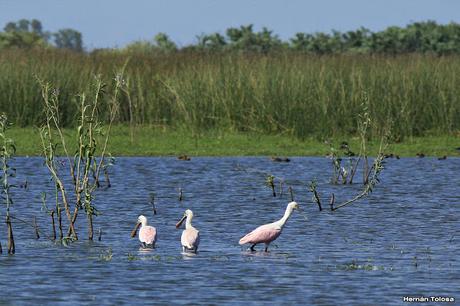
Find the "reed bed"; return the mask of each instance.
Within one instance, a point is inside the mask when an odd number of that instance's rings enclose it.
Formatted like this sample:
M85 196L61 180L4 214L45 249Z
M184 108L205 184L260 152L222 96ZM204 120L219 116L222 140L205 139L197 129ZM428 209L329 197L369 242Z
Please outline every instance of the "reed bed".
M70 128L77 125L78 93L89 92L95 75L101 75L105 83L112 84L110 79L119 68L125 66L125 82L120 98L120 111L115 123L134 125L152 125L161 128L185 129L196 135L204 131L212 130L269 134L284 134L300 138L313 137L320 138L345 135L358 135L357 127L358 115L362 107L363 92L367 97L368 110L372 120L368 135L378 135L391 124L392 136L397 140L405 137L452 134L460 129L460 56L439 57L417 54L394 56L356 55L317 56L290 51L265 55L245 53L215 53L178 51L168 54L138 54L115 51L102 51L85 54L54 50L3 50L0 54L0 109L18 126L35 126L43 122L44 115L38 78L52 82L59 90L61 124ZM100 107L99 112L108 118L110 110Z

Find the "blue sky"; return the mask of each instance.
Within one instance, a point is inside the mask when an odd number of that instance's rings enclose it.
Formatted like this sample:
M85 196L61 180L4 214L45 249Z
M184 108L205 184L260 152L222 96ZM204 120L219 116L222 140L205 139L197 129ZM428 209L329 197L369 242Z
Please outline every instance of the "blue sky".
M328 32L333 29L342 31L351 30L364 26L373 30L380 30L391 25L403 26L413 21L434 20L440 23L460 22L460 1L456 0L320 0L313 1L291 0L280 1L270 0L235 0L229 1L207 0L130 0L0 0L0 26L2 27L9 21L15 21L23 18L30 19L35 18L42 21L45 30L54 31L63 28L74 28L82 33L86 48L123 46L135 40L150 39L158 32L165 32L181 46L194 42L196 35L214 32L224 33L226 28L253 23L257 30L264 26L270 28L284 40L299 32L310 32L323 31Z

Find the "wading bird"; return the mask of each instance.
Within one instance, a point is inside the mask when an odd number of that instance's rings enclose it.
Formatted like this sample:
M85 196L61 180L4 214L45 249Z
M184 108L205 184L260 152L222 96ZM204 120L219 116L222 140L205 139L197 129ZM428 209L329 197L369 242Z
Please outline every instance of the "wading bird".
M191 252L196 253L198 249L200 238L199 231L190 224L193 218L193 213L191 210L187 209L184 214L180 221L176 225L177 230L181 226L185 219L186 220L185 229L182 233L181 238L181 243L183 252Z
M141 215L138 218L138 222L136 226L136 230L140 225L139 235L139 239L143 248L154 248L155 246L156 241L157 237L157 233L155 227L154 227L147 225L147 219L145 216Z
M255 251L254 247L260 243L265 243L265 252L268 252L268 247L270 243L279 237L285 224L294 210L299 208L299 205L295 202L290 202L287 206L284 216L278 221L260 226L240 239L239 244L242 245L247 243L252 244L250 248L251 251Z

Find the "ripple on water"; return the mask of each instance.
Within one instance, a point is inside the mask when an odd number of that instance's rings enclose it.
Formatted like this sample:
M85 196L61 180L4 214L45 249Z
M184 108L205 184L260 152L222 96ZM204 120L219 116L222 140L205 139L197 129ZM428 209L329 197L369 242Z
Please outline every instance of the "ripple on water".
M14 222L17 252L15 256L0 256L0 268L9 281L0 282L1 302L8 304L135 304L153 303L164 304L265 304L376 304L398 304L404 295L458 295L460 240L458 228L460 214L458 194L460 159L453 158L443 161L428 158L388 160L381 183L370 197L334 213L328 211L318 212L317 206L311 202L306 186L310 180L317 179L322 198L333 191L338 201L351 197L361 188L357 179L354 186L332 186L327 183L331 162L323 158L292 158L291 163L274 163L266 158L194 158L186 163L173 158L119 158L111 174L112 188L96 193L95 202L102 215L95 218L95 227L102 230L102 241L91 243L82 240L66 247L43 239L35 240L33 229ZM238 245L239 238L257 226L280 218L288 201L287 193L275 199L264 183L267 172L281 177L293 187L296 199L303 207L303 215L294 213L281 237L273 243L268 254L260 251L253 253ZM36 215L41 230L50 231L50 218L40 211L41 206L40 193L46 191L52 194L52 187L40 158L18 158L13 162L18 169L18 180L29 181L29 190L15 190L13 213L28 221ZM174 226L187 207L195 212L194 224L201 232L200 252L196 255L181 254L180 233ZM158 231L157 249L140 252L138 241L128 236L139 214L145 214ZM149 194L154 193L158 214L152 218ZM85 220L82 214L77 225L81 238L85 237ZM178 202L178 188L183 188L184 201ZM1 222L0 232L7 232Z

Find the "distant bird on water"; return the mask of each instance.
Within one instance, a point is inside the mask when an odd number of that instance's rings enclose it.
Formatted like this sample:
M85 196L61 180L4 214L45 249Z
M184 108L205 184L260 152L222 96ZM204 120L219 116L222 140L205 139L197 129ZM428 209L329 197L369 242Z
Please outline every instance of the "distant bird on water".
M138 222L136 226L136 230L140 225L139 235L139 239L143 248L154 248L155 246L156 241L157 237L157 233L155 227L147 225L147 219L145 216L141 215L138 218Z
M240 239L239 243L240 245L247 244L252 244L250 248L251 251L255 251L254 247L258 244L265 243L265 252L268 252L268 247L270 243L279 237L281 233L283 228L293 211L299 208L299 205L295 202L290 202L287 206L284 216L278 221L260 226Z
M196 228L193 227L191 223L194 215L191 210L187 209L184 214L180 221L176 225L177 230L181 225L186 220L185 229L182 233L181 238L181 243L183 252L189 252L196 253L198 249L200 241L200 237L199 232Z

